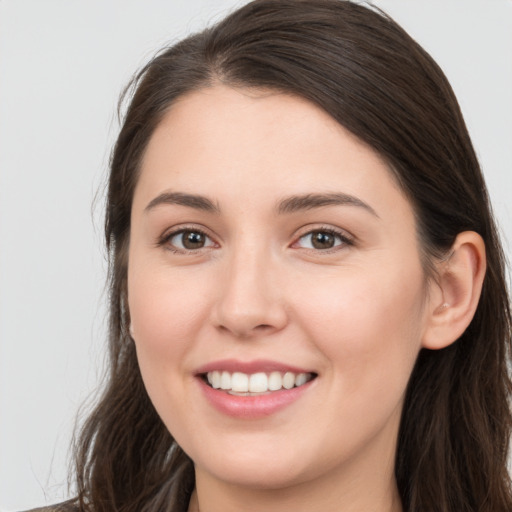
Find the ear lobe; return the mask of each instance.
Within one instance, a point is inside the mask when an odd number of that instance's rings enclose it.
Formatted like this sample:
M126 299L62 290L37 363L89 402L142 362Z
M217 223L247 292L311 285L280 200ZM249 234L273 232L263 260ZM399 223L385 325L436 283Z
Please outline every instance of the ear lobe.
M464 332L470 323L475 313L480 298L486 267L485 245L480 235L475 232L469 231L458 234L447 259L442 261L437 266L437 282L432 282L427 313L428 317L422 341L422 347L434 350L445 348L457 340Z

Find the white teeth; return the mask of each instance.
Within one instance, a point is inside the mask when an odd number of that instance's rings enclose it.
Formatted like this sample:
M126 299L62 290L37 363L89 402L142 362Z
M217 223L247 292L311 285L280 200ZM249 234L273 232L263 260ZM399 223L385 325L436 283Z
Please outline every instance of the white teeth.
M264 373L251 374L249 380L249 387L248 391L253 392L266 392L268 389L268 376Z
M214 372L209 372L207 375L207 379L209 383L212 387L216 389L220 388L221 384L221 375L219 371L212 371Z
M220 389L227 390L231 389L231 375L229 372L223 371L221 375L220 384Z
M211 372L212 377L212 381L211 383L212 387L216 389L220 388L221 384L221 375L219 371L213 371L215 372Z
M283 378L283 387L286 389L290 389L294 387L295 381L295 376L294 374L290 372L286 372Z
M282 376L280 372L273 372L269 375L268 384L268 388L271 392L272 391L278 390L282 388Z
M207 373L206 377L209 384L215 389L220 389L237 393L245 394L256 393L265 393L282 389L291 389L305 384L313 378L313 374L303 373L296 374L292 372L287 372L283 373L276 371L267 374L263 372L254 373L249 375L241 372L236 372L232 373L225 371L213 371Z
M300 386L304 384L308 381L308 375L304 373L299 373L295 378L295 386Z
M238 372L234 372L231 377L231 387L232 391L239 392L249 392L249 376L246 374Z

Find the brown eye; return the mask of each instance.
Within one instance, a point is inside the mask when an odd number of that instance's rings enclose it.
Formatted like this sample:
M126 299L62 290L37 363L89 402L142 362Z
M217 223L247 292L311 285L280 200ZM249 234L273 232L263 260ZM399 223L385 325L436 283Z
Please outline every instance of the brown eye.
M321 232L314 232L311 236L311 242L313 247L317 249L328 249L334 247L335 243L335 237L331 233Z
M300 237L297 245L303 248L321 250L326 250L334 248L338 246L346 245L350 245L350 241L346 237L339 233L327 230L314 230Z
M198 249L204 247L205 242L205 238L204 234L197 232L185 232L181 234L182 238L182 243L185 249Z
M182 230L182 231L175 233L168 239L170 245L179 250L190 251L196 250L215 245L207 235L200 231L194 230Z

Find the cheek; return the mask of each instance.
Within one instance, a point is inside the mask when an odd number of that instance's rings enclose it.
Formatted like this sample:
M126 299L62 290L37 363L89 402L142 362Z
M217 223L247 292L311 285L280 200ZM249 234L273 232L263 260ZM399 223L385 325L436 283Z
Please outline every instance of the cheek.
M408 380L421 345L424 299L423 274L421 268L414 266L409 270L402 268L399 272L383 267L373 272L359 273L355 271L336 282L317 287L302 306L303 329L309 330L309 334L329 362L330 369L344 391L355 396L370 396L377 400L393 389L395 397L401 396Z
M178 410L186 405L186 390L183 386L185 382L182 377L190 370L189 355L195 346L192 340L197 339L207 320L206 301L207 296L205 279L199 276L192 278L176 272L170 272L168 268L152 264L145 266L134 263L128 274L128 300L138 361L144 383L152 401L161 414L164 422L168 423L167 410Z
M128 285L128 301L132 323L136 339L140 339L150 350L180 350L181 345L185 345L191 334L200 329L205 322L206 314L206 290L208 286L204 276L191 276L181 272L140 267L133 266L136 271L129 272Z
M190 390L187 385L190 375L186 373L192 369L189 362L190 353L194 348L193 340L200 336L199 332L206 323L207 315L205 306L207 294L205 279L197 276L193 279L178 272L170 272L167 267L162 268L154 264L141 265L134 259L128 275L128 301L133 329L138 362L144 383L151 400L168 429L179 438L187 439L187 432L182 423L176 419L186 417L191 404Z

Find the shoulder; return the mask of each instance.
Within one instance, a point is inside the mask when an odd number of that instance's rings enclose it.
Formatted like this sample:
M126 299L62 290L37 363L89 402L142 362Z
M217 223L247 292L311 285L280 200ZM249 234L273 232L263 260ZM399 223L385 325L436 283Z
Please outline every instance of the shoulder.
M37 508L25 511L26 512L78 512L78 507L72 502L68 501L66 502L50 506L40 507L42 508Z

